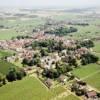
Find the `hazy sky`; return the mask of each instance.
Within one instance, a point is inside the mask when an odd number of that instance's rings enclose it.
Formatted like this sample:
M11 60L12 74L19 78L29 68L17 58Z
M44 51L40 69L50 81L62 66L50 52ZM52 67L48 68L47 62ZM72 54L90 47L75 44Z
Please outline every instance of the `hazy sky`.
M15 7L19 6L20 7L87 7L96 6L100 6L100 0L0 0L0 8L2 6L6 7L9 6L13 7L11 6Z

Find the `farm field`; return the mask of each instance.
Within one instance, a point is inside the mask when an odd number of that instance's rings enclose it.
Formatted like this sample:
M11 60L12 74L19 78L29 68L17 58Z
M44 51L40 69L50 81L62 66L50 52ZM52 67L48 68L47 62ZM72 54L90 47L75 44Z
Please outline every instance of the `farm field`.
M76 76L80 78L84 78L92 74L93 73L97 73L95 72L100 71L100 66L96 64L88 64L90 65L83 66L79 68L75 69L72 71L74 74Z
M98 26L100 23L99 24L100 20L100 19L96 20L96 19L93 20L89 19L88 24L89 22L89 26L85 26L71 25L67 25L69 26L76 27L78 30L79 31L71 34L72 36L72 38L79 38L77 39L84 38L92 38L100 36L100 28ZM81 16L77 13L65 13L67 14L63 13L62 14L57 16L58 15L53 16L53 19L60 21L67 21L65 22L72 20L78 21L79 20L83 20L81 19L85 20L86 18L85 17L81 18L78 16Z
M95 55L99 57L99 61L100 59L100 41L96 41L95 43L95 47L93 49Z
M7 40L13 38L11 37L15 37L22 34L16 32L15 30L11 29L6 29L4 30L0 30L0 40L4 40L3 39Z
M53 19L60 21L64 20L65 21L72 19L78 18L76 17L78 16L74 13L62 13L59 15L55 15L54 14Z
M95 64L89 64L91 65L84 66L80 68L73 71L74 75L75 75L88 83L88 84L97 89L100 90L100 66Z
M100 53L100 41L96 42L95 43L95 47L93 49L96 53Z
M18 67L8 62L1 60L0 61L0 73L4 74L4 75L8 72L9 68L12 68L10 67L14 68L13 67L16 68Z
M5 29L5 30L0 29L0 39L5 39L7 40L13 38L11 37L15 37L19 35L26 35L28 33L32 33L32 29L35 27L39 26L40 25L44 25L44 24L46 20L43 19L45 18L37 17L35 18L26 19L22 18L24 19L19 18L10 20L9 19L1 20L0 21L1 24L7 27L9 26L9 29ZM99 27L95 25L95 20L91 21L93 22L90 21L88 22L92 25L86 26L82 26L72 25L72 26L77 28L78 30L78 32L72 33L72 38L89 38L87 37L91 38L95 37L100 36L100 29ZM61 13L61 15L56 15L52 16L53 21L54 20L61 21L63 20L67 22L68 21L74 19L74 20L78 20L79 16L79 14L75 13ZM98 22L97 25L99 24ZM84 17L83 19L85 19Z
M33 28L39 25L44 23L44 20L39 18L33 18L35 19L23 20L16 19L13 21L7 19L5 20L0 20L0 24L1 24L5 26L10 28L7 29L0 29L0 40L8 40L14 37L21 35L27 35L27 33L31 33Z
M49 90L44 86L40 83L41 82L36 79L37 78L31 77L27 77L25 78L21 81L17 81L6 85L6 86L0 88L0 100L49 100L55 97L61 93L65 92L66 90L62 87L57 87L53 89Z
M99 72L95 74L85 79L85 80L87 83L100 91L100 72Z
M84 38L82 39L87 38L93 38L99 36L100 36L100 28L99 28L94 25L91 25L87 26L83 26L85 27L81 26L73 26L76 27L78 30L78 32L72 33L73 37L76 38Z
M14 53L10 51L0 50L0 58L7 56L10 56Z
M13 18L11 21L10 19L0 20L0 22L1 24L6 26L7 28L9 26L11 28L15 28L13 29L17 28L21 28L25 29L27 26L27 28L31 25L36 26L40 24L44 23L44 20L39 17L35 18L29 18L25 20L22 20L25 18L21 19L20 18L20 17L16 19Z

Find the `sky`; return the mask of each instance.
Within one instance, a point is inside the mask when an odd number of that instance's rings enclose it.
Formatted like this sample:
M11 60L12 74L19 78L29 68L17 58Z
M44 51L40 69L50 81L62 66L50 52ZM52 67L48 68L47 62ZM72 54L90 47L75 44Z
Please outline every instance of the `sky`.
M80 7L93 7L100 6L100 0L0 0L0 7L68 7L69 8L74 7L72 8L77 7L75 8Z

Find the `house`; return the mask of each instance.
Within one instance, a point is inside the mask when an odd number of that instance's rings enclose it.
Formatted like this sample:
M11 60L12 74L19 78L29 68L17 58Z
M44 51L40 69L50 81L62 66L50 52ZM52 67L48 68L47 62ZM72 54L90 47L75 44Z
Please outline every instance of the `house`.
M99 100L97 99L97 95L96 91L92 90L93 91L87 91L85 95L89 100Z
M53 81L49 78L45 80L45 84L46 84L48 88L51 88L52 84L53 86Z
M59 80L60 82L65 83L67 80L66 76L64 75L60 75Z
M56 60L51 56L46 56L48 57L44 57L41 59L41 63L44 67L45 68L52 69L50 68L55 68L56 66L55 67Z

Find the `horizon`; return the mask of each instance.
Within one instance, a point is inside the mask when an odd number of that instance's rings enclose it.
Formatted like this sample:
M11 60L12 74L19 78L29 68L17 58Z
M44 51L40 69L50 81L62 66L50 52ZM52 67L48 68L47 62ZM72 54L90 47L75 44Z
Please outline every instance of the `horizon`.
M1 0L0 1L1 1L0 6L0 7L5 8L9 7L10 8L67 8L65 9L69 8L67 9L72 8L81 8L96 7L100 7L100 0L91 0L91 3L90 0L69 0L71 1L67 0L59 0L59 3L58 0L43 0L39 1L41 0L34 1L36 0L30 0L30 2L27 0L6 0L8 1L4 0L3 1Z

